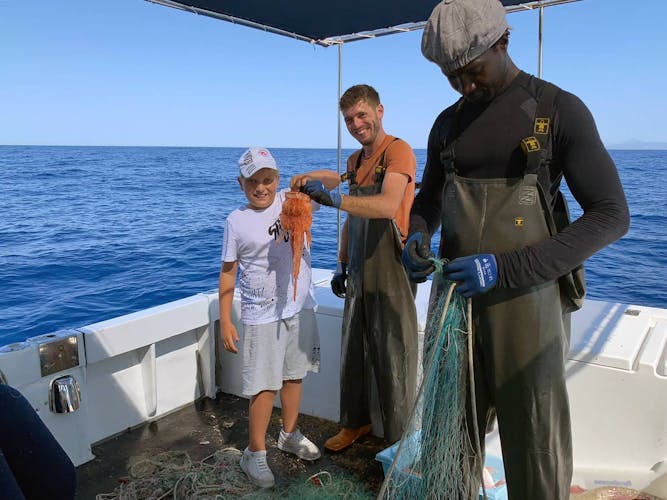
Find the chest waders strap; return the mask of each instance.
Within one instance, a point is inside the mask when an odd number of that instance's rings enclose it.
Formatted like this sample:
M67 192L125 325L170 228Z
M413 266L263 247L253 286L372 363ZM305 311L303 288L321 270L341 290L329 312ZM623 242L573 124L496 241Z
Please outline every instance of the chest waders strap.
M381 186L386 172L385 157L386 153L389 148L389 146L400 138L394 138L385 148L381 155L378 163L374 168L375 177L374 180L375 185ZM357 184L356 179L356 174L360 167L363 153L363 149L359 154L357 158L354 170L346 172L345 174L341 175L341 182L348 181L350 186Z
M551 159L551 144L552 118L555 98L560 89L554 85L547 82L543 90L541 95L537 100L537 104L533 126L532 135L521 140L521 147L526 157L526 163L525 174L537 174L540 169L545 163Z
M448 124L448 129L444 136L442 147L440 154L440 162L445 172L450 174L455 172L455 144L459 134L461 110L462 110L464 99L460 98L456 105L455 111Z
M521 141L521 146L526 156L526 164L525 175L533 174L537 176L538 171L552 159L552 142L553 112L555 98L560 89L552 84L547 83L537 103L533 128L533 135L525 138ZM562 292L564 312L569 313L581 308L586 291L585 276L583 265L581 265L557 279ZM550 234L553 235L570 225L569 213L566 201L560 189L554 194L553 209L549 211L544 192L539 183L537 183L538 191L545 209L545 217Z

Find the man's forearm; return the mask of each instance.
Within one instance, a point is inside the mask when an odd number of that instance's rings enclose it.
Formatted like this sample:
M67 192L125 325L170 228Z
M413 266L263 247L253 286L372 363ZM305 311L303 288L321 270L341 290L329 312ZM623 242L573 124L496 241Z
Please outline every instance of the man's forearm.
M379 194L364 196L349 196L343 195L341 199L341 204L339 208L353 215L370 219L385 218L389 219L394 218L405 195L406 188L409 181L409 176L401 173L386 173L381 190Z
M292 189L297 190L305 184L309 180L321 181L325 187L330 190L334 189L341 184L341 176L336 172L332 170L324 170L316 170L301 174L296 175L291 178L290 185Z
M352 215L371 219L380 218L394 218L398 207L394 200L390 199L387 195L379 194L378 195L360 196L353 196L343 195L340 207L339 208Z

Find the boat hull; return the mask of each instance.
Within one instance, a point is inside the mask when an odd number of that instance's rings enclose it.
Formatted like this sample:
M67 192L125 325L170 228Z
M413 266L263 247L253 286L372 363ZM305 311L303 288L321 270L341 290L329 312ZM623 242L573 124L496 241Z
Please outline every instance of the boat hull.
M218 391L241 396L241 356L228 353L218 345L219 327L218 295L216 290L80 328L36 337L0 348L0 367L9 384L22 391L77 466L94 458L90 447L120 433L172 413L202 397L214 398ZM573 483L587 490L608 485L639 489L657 495L667 495L667 310L639 306L589 300L573 317L571 345L567 363L567 380L571 406L575 473ZM301 412L337 422L339 415L340 342L343 302L330 291L331 271L317 269L313 271L322 357L321 372L305 377ZM80 406L72 413L55 413L49 407L49 393L55 379L70 375L80 384ZM65 341L73 346L65 368L45 362L44 354ZM429 282L420 285L417 298L420 346L422 341L430 286ZM487 453L501 456L497 430L487 436ZM376 435L383 433L377 405L373 405L373 430ZM241 333L239 296L235 295L232 318Z

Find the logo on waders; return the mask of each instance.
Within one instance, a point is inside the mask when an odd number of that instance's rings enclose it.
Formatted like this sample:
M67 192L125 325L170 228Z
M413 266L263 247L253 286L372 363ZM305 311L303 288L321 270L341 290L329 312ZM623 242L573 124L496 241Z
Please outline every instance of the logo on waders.
M522 139L521 144L522 149L525 154L536 151L540 150L540 144L537 138L533 136Z
M514 225L517 227L523 227L524 225L525 219L522 217L516 217L514 220Z
M548 118L536 118L535 120L534 129L534 133L537 134L548 134L549 129L550 119Z
M535 205L537 200L537 188L534 186L522 186L519 191L518 196L518 205Z

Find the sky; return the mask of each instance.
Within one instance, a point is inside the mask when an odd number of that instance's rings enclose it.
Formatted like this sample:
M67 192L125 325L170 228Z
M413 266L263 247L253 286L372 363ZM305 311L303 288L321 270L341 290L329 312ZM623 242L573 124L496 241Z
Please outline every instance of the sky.
M0 0L0 145L111 145L244 147L248 146L332 148L337 145L338 49L315 46L308 43L139 0ZM544 9L543 78L579 96L592 111L606 147L667 146L666 49L667 0L586 0ZM420 51L421 30L346 44L342 51L342 89L357 83L368 83L378 90L385 108L384 130L407 141L415 148L424 148L435 117L457 97L437 67L423 58ZM534 10L507 15L512 29L508 52L519 68L536 75L538 70L538 14ZM343 148L357 147L343 128Z

